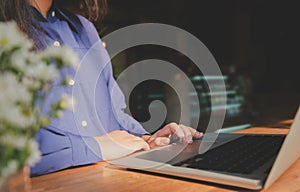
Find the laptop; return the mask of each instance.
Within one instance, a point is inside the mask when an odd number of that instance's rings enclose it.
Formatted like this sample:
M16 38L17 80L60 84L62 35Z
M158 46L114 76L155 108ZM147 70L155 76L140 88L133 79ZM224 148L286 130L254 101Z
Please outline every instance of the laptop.
M148 151L142 151L116 160L108 161L113 165L145 172L150 172L208 182L257 190L264 188L268 188L282 173L300 157L300 120L300 106L288 134L289 135L257 134L238 134L222 133L215 135L217 133L205 133L206 139L195 140L192 144L179 143L175 143ZM202 149L206 145L211 147L204 154ZM210 144L209 137L218 139L213 139Z

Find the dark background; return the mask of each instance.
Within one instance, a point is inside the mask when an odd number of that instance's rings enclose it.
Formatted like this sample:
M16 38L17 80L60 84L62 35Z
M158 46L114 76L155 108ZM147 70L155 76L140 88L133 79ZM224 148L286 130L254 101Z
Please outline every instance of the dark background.
M183 29L194 35L205 44L214 56L224 75L241 76L247 83L247 87L251 96L249 101L258 116L266 122L289 118L293 117L299 104L300 94L299 49L300 37L299 22L300 14L296 1L282 0L214 0L179 0L108 0L108 15L101 21L94 22L101 37L117 29L133 24L149 22L173 25ZM152 58L167 60L178 66L189 75L196 74L201 72L193 70L193 63L179 53L157 46L142 46L128 49L112 60L116 78L124 68L137 61Z

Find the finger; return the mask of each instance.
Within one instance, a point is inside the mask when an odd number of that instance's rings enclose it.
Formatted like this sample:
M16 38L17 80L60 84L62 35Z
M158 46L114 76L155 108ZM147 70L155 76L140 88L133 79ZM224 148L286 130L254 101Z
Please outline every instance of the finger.
M177 130L179 129L179 125L175 123L169 123L157 132L157 137L168 137L170 135L174 134L176 131ZM183 132L182 134L182 138L184 136Z
M150 145L150 148L156 148L154 147L164 146L170 144L170 139L166 137L158 137L148 145Z
M188 127L190 129L191 133L194 138L199 138L203 136L203 133L198 131L198 130L195 129L191 127L185 126Z
M175 133L178 128L179 130L179 126L175 123L170 123L168 124L161 129L159 130L148 139L147 142L150 143L154 141L157 137L168 137L168 138ZM185 134L181 133L181 138L185 136L183 135Z
M184 141L190 143L192 143L193 142L192 137L193 139L193 134L191 129L188 127L183 125L179 125L179 126L184 133Z
M170 123L172 124L169 124L168 128L171 130L171 134L175 134L179 139L184 139L185 135L185 133L183 129L184 128L181 128L178 124L174 123Z
M203 133L198 131L196 131L193 136L195 138L201 138L203 135Z

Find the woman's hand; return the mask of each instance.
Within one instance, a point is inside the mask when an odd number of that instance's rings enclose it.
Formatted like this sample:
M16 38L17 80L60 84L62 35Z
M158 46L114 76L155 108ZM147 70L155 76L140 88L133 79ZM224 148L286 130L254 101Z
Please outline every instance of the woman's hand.
M198 138L202 137L203 134L194 129L195 128L188 127L184 125L179 125L175 123L171 123L169 124L168 124L164 127L151 136L145 135L142 138L149 144L150 148L167 145L170 143L171 136L176 135L179 139L179 140L184 142L191 143L193 142L193 138Z
M110 160L122 157L130 154L136 151L141 150L149 150L150 148L148 144L140 137L137 137L125 131L123 131L117 130L104 135L98 137L94 137L98 143L100 147L102 155L103 160Z
M130 154L136 151L141 150L149 150L150 148L154 148L160 146L168 145L170 142L171 136L177 136L181 141L189 143L193 143L193 138L200 138L203 134L192 128L183 125L179 125L175 123L170 123L161 129L151 136L147 135L140 137L135 136L125 131L119 131L121 130L114 131L104 135L98 137L94 137L98 143L100 147L102 155L103 160L110 160L122 157Z

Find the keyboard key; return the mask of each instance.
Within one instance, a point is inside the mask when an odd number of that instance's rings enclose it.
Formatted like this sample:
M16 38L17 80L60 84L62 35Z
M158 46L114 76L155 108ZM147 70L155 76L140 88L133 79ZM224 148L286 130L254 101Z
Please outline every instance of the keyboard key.
M197 155L189 159L182 162L176 164L175 166L180 166L199 169L206 170L222 172L237 173L243 173L247 174L251 173L260 167L268 161L278 153L283 142L285 137L280 135L276 136L272 135L246 135L244 136L225 144L208 151L206 153Z

